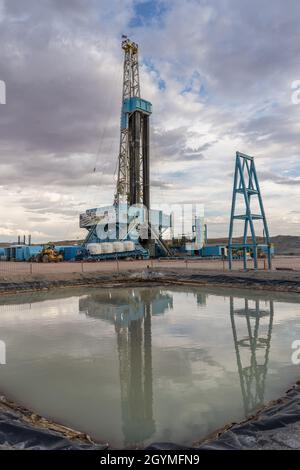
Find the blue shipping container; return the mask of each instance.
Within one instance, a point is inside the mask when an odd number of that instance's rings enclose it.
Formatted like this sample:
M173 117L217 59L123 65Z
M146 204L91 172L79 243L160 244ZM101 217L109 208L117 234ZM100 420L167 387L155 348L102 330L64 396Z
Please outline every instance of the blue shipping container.
M41 245L39 246L24 246L24 260L27 261L31 259L31 258L35 256L42 251L42 247Z
M75 260L76 256L81 249L82 247L79 245L74 245L60 246L58 245L54 247L58 252L63 254L63 257L65 261L71 261Z
M210 245L212 246L206 245L208 246L204 246L201 250L201 256L206 257L218 257L227 256L227 249L225 245Z
M74 261L78 253L81 249L81 246L67 246L63 248L64 260L67 261Z

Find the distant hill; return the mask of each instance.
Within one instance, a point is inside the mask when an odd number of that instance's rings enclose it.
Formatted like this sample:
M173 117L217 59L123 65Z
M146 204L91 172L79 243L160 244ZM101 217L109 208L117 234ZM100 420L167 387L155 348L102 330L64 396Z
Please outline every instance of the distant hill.
M50 240L50 243L52 243L58 246L64 246L77 245L81 245L83 242L83 240L72 240L54 241Z
M278 235L280 236L271 237L271 242L275 245L275 254L286 255L300 255L300 236L290 236ZM208 242L210 244L228 244L228 238L219 238L217 239L209 239ZM242 238L238 238L234 241L241 244ZM263 244L263 239L259 237L258 242Z
M276 248L276 252L279 254L292 255L299 255L300 257L300 236L279 236L275 237L271 237L273 238L271 239L274 244Z
M58 246L64 246L77 245L81 245L83 242L83 240L73 240L55 241L49 240L49 242L54 244ZM0 247L5 247L11 245L11 243L0 243ZM45 243L32 243L32 245L43 245L47 243Z

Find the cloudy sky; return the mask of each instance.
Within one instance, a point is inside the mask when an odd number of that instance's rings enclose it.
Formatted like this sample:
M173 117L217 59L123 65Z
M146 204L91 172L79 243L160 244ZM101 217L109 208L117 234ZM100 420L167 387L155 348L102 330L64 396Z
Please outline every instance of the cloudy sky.
M235 154L236 150L255 156L272 236L281 234L300 235L300 102L300 94L291 88L300 77L300 4L298 0L156 0L0 0L0 77L7 85L7 105L0 105L0 241L14 240L18 234L32 233L35 241L81 237L77 215L87 208L112 203L118 150L122 73L121 35L126 34L140 45L142 96L153 102L152 133L152 201L168 203L197 202L205 205L210 236L227 235Z

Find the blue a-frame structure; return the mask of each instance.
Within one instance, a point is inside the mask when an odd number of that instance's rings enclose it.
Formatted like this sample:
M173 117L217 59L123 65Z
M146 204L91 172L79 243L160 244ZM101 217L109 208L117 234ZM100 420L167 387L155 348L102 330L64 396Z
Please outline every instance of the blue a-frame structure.
M229 256L229 268L232 269L233 255L233 250L243 248L243 253L244 269L247 269L247 251L252 250L254 262L254 268L258 269L258 247L267 252L269 270L272 268L272 263L271 246L268 226L264 209L263 202L258 179L255 166L254 158L244 154L237 152L236 157L236 164L235 169L233 193L228 246ZM234 223L237 219L244 221L243 244L233 243L233 237ZM263 224L264 234L264 245L258 245L255 230L254 221L261 220ZM245 205L245 214L236 214L236 208L237 196L242 194ZM251 205L251 201L254 197L258 198L259 209L260 213L256 214L252 213ZM248 232L250 228L251 242L248 241Z

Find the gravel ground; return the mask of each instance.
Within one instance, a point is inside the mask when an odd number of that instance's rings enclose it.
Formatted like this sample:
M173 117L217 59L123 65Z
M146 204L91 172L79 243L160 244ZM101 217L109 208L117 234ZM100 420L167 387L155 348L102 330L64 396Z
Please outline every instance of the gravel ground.
M173 284L185 284L213 286L232 288L249 288L259 290L268 290L300 293L300 271L244 271L224 272L220 270L206 270L197 266L183 268L180 264L155 267L147 267L141 263L137 265L138 269L134 268L135 264L126 264L126 270L120 269L118 273L112 269L112 263L96 263L91 266L98 269L88 272L61 272L61 265L52 265L51 267L58 268L56 271L30 274L19 272L10 273L0 276L0 294L9 292L71 287L99 285L120 285L144 282L148 283ZM68 267L72 268L72 263L68 263Z
M7 277L12 278L22 276L55 276L60 277L64 275L101 272L104 273L114 273L130 271L139 271L143 270L148 266L154 269L179 269L228 272L228 263L220 260L188 260L188 263L184 260L171 260L164 259L160 260L136 261L103 261L95 263L65 262L57 264L53 264L13 262L0 262L0 280ZM278 269L287 271L291 270L300 272L300 257L294 256L295 257L279 256L273 260L273 269L274 273ZM243 263L237 260L234 264L234 272L238 272L243 269ZM264 260L259 260L259 271L263 271L264 267ZM253 266L253 262L249 261L249 267Z

